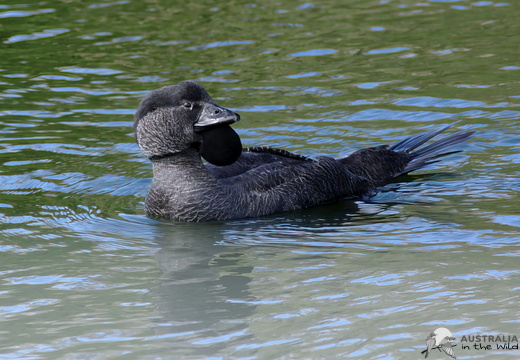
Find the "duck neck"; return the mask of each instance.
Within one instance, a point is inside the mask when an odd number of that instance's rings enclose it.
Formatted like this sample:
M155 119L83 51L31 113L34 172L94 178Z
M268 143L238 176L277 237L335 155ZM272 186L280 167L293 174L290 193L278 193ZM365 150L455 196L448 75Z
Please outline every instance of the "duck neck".
M190 148L178 153L170 154L161 156L157 156L151 159L153 167L154 179L158 176L166 175L169 179L178 178L181 174L187 179L200 180L209 178L211 175L204 164L203 164L199 153L195 148ZM172 173L176 173L174 178Z
M202 164L201 158L199 153L196 149L192 148L187 149L176 153L170 153L163 155L156 155L151 157L150 159L153 165L164 165L168 166L183 165L181 166L191 165L199 163Z

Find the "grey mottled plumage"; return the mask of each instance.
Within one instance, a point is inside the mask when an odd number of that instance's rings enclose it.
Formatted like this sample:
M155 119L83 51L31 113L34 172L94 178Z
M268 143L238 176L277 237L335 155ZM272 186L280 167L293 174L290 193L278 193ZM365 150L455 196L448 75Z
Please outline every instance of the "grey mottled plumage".
M184 81L177 84L154 90L142 100L136 113L134 126L138 145L153 164L153 180L145 201L146 213L152 217L183 221L211 221L260 216L330 203L345 197L360 197L396 177L435 162L437 158L447 154L446 149L467 139L473 133L459 132L424 147L420 146L447 128L410 137L390 147L386 145L360 150L343 159L335 159L323 156L312 159L283 150L266 147L241 148L240 141L228 124L239 120L239 115L214 103L203 87L192 81ZM226 166L205 165L201 159L201 155L214 164ZM204 141L213 148L203 147ZM222 127L221 131L213 130Z

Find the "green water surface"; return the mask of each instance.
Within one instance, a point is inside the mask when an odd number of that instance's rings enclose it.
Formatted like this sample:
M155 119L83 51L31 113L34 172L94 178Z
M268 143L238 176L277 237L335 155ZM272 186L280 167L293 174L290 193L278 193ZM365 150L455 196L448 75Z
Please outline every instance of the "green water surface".
M421 359L426 336L438 327L448 327L457 339L455 350L458 359L520 359L520 350L466 350L459 341L462 335L493 334L520 335L519 247L520 243L520 118L519 5L517 1L409 0L352 1L213 1L179 2L162 0L82 1L15 1L0 3L0 359ZM133 113L140 99L150 90L188 79L199 81L218 103L240 113L243 119L235 127L245 146L275 146L310 156L344 156L359 148L398 141L406 136L453 123L453 130L477 131L462 153L451 155L431 169L420 171L385 187L370 201L346 201L330 206L268 217L209 224L177 224L146 219L142 205L151 176L151 164L140 154L132 134ZM436 351L430 358L449 358Z

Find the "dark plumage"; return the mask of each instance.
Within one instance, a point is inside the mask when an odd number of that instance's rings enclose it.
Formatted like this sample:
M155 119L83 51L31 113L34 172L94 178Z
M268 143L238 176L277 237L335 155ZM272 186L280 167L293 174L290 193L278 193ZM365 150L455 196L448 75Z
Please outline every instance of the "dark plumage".
M458 132L425 146L423 144L449 127L444 127L438 130L409 137L391 146L385 145L359 150L345 158L339 159L323 156L312 159L279 149L264 147L241 148L240 138L228 125L240 119L239 115L214 103L203 87L192 81L185 81L150 92L141 102L135 116L135 132L138 145L153 164L153 180L145 201L146 213L152 217L183 221L211 221L260 216L330 203L345 197L358 197L366 194L396 177L435 162L441 157L451 153L447 149L466 140L471 136L472 132ZM201 159L201 154L210 164L204 165Z

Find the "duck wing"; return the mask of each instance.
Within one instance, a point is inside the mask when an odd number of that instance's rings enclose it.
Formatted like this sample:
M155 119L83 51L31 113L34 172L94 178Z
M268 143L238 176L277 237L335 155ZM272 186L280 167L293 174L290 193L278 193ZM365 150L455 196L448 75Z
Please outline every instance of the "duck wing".
M343 198L360 197L373 191L375 187L383 185L395 177L436 162L438 158L454 152L446 149L467 139L472 133L459 132L425 146L420 146L448 127L436 131L412 136L392 146L385 145L359 150L346 158L337 160L330 157L322 156L312 159L278 149L270 148L256 148L244 151L235 164L222 167L207 167L217 181L217 185L225 193L236 194L225 198L232 202L232 207L238 212L232 217L253 217L330 203Z
M281 163L288 166L306 162L312 162L313 159L281 149L269 147L250 147L248 148L244 148L241 155L235 163L227 166L217 166L210 164L206 164L206 166L212 175L217 179L230 178L247 172L257 167L267 165L273 163Z
M217 179L217 186L225 191L233 192L235 195L228 197L232 207L240 213L240 217L256 217L286 211L296 210L330 203L346 197L359 197L368 191L370 187L366 180L354 174L348 172L340 162L330 157L321 156L308 161L293 159L264 163L238 175Z

